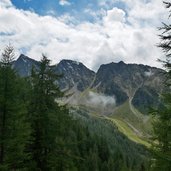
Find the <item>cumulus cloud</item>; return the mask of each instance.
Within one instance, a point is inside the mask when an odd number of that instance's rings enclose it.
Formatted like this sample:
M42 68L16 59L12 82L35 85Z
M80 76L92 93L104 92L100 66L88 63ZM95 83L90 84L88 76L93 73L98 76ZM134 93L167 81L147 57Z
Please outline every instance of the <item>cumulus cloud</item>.
M100 10L99 13L99 18L96 22L92 23L88 21L78 22L74 17L67 14L60 17L44 16L40 16L33 12L16 9L9 0L0 0L0 49L10 42L18 49L20 53L24 53L29 56L38 60L40 59L42 53L44 53L55 63L59 62L62 59L68 59L77 60L84 63L85 65L94 70L97 70L102 63L115 62L122 60L129 63L141 63L156 66L160 66L156 59L162 56L162 51L155 46L159 41L158 35L159 33L156 28L162 20L165 20L165 15L167 18L167 13L159 0L152 0L147 3L143 0L120 0L128 6L125 10L114 7L108 10L104 9ZM64 0L59 1L64 5L71 2ZM98 16L93 13L91 14L96 17ZM102 0L101 3L108 2ZM140 4L141 10L139 7Z
M107 20L107 22L124 22L125 20L125 12L122 10L115 7L112 9L107 11L107 16L106 14L105 20Z
M116 0L98 0L99 7L100 6L110 8L115 1L116 3Z
M114 53L113 51L107 42L106 40L106 42L102 42L101 46L99 46L99 47L95 53L96 53L96 54L93 60L94 61L93 64L94 64L93 67L95 70L98 70L99 66L102 64L110 63L112 58L116 55ZM115 61L119 62L118 61L121 59L116 59L115 57Z
M1 0L0 2L0 6L4 7L8 8L6 7L11 7L12 5L11 1L9 0Z
M150 25L154 27L154 26L158 26L161 22L162 21L167 20L165 19L169 16L166 13L166 9L164 8L163 1L159 0L152 0L148 1L140 0L123 0L128 7L129 11L128 12L128 19L130 23L134 25L137 24L141 26L141 25L145 25L146 26Z
M67 5L67 6L72 4L68 1L66 0L60 0L59 3L59 5L63 6Z

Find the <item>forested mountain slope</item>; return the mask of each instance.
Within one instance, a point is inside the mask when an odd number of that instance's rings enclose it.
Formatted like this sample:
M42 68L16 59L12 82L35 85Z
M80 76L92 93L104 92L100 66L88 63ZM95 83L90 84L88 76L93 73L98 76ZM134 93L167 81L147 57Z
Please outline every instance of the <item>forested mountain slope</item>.
M70 104L68 105L78 107L83 107L87 109L91 114L100 115L104 115L115 120L115 124L123 124L131 130L133 134L143 139L149 139L151 132L151 119L148 113L151 108L156 108L161 105L159 98L159 96L165 89L163 85L164 79L164 71L157 68L144 65L132 64L126 64L122 61L118 63L112 63L101 65L97 72L92 71L82 64L82 63L70 60L63 60L58 64L52 66L53 71L62 76L58 81L58 86L59 84L61 90L65 92L66 97L60 102ZM28 57L22 55L13 63L13 67L18 71L19 75L24 76L29 76L31 72L32 67L39 69L39 62L33 60Z
M68 170L75 171L79 170L90 171L90 170L109 171L113 170L118 171L125 170L135 171L148 170L150 164L149 160L150 154L145 146L141 145L130 140L118 129L113 120L102 114L98 113L97 107L101 101L105 102L101 107L107 107L111 97L90 91L90 86L85 86L82 92L74 85L76 91L80 93L78 97L84 101L90 94L94 100L90 99L90 103L73 105L69 102L65 105L66 101L71 95L66 96L67 93L65 89L64 97L57 84L60 75L55 73L54 66L50 66L50 61L44 55L40 62L36 62L26 57L21 56L19 60L20 65L13 61L12 48L8 46L6 52L10 52L11 56L4 55L0 64L0 87L1 91L0 96L0 113L2 120L0 126L1 135L0 138L0 170L39 170L46 171L57 170L64 171ZM22 66L22 62L25 62L25 70L17 70L16 66ZM86 70L90 74L95 74L82 65L80 67ZM114 99L112 104L111 102L109 106L113 107ZM96 102L96 95L100 101ZM30 65L28 61L34 62ZM24 74L20 74L19 71L24 72ZM92 103L98 105L93 107ZM85 78L81 81L88 79ZM78 69L78 73L81 71Z

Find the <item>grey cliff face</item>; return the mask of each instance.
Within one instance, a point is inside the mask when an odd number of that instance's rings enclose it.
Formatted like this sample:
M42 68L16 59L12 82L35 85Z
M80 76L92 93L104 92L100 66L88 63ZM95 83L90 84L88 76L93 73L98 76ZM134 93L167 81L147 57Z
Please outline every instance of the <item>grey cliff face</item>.
M39 62L28 57L22 54L21 54L17 60L13 63L13 68L17 71L20 76L25 77L29 76L31 73L32 68L35 67L37 70L39 67Z
M56 66L55 71L63 76L59 82L59 86L64 89L69 89L75 86L76 86L79 91L82 91L86 89L91 83L94 78L96 72L92 71L82 64L82 63L70 60L63 60Z
M56 73L63 76L58 81L59 86L61 90L68 90L74 88L81 92L85 91L86 89L90 89L98 93L106 95L115 97L116 101L116 105L118 106L122 104L126 101L131 99L131 103L140 111L143 113L148 113L148 107L152 106L153 107L160 105L159 95L164 89L163 83L164 79L164 71L157 68L144 65L132 64L126 64L122 61L118 63L112 63L101 65L99 69L96 73L92 71L82 64L82 63L70 60L62 60L56 65L52 66ZM13 64L14 69L17 71L20 76L25 77L30 75L33 67L37 69L39 68L39 62L28 57L24 55L20 55L20 56Z

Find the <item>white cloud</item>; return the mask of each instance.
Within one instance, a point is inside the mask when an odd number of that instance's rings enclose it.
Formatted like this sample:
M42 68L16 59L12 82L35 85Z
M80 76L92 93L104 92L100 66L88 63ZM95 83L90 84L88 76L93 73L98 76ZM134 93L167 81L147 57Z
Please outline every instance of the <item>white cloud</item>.
M116 105L116 101L114 97L112 96L108 96L101 94L95 93L90 91L88 94L88 96L86 100L87 100L87 104L93 106L97 106L95 107L99 106L103 107L103 108L111 105L114 106Z
M60 0L59 3L59 5L63 6L67 5L71 5L71 3L69 1L65 0Z
M145 0L146 1L142 0L123 0L127 5L129 10L128 13L128 20L133 24L137 24L141 25L142 23L146 25L150 25L154 27L154 26L158 26L161 22L162 21L167 20L165 19L169 16L166 13L167 10L164 8L163 1L159 0L149 0L151 1Z
M119 1L117 0L98 0L98 4L103 7L111 8L111 7L113 3Z
M109 114L113 113L114 108L115 110L116 104L116 100L114 96L108 96L104 94L100 94L95 92L89 91L83 96L80 96L80 93L76 92L69 100L68 102L71 104L78 105L83 105L90 109L95 111L99 114Z
M122 10L115 7L112 9L107 11L107 14L105 18L108 22L124 22L125 20L125 12Z
M159 0L153 0L146 6L142 0L129 0L128 1L124 0L128 7L126 13L121 9L115 7L105 12L103 8L100 12L99 10L102 20L95 23L85 22L78 24L76 20L67 14L59 18L57 18L50 16L40 16L36 13L17 9L13 7L9 0L1 0L0 5L0 49L10 42L13 43L14 47L22 52L22 48L27 49L26 55L39 60L42 53L46 53L51 60L55 63L59 62L62 58L67 58L80 61L90 68L97 70L102 63L117 62L120 60L131 63L141 63L156 66L161 65L155 61L162 56L161 50L155 46L159 41L158 34L156 26L159 26L162 19L165 19L164 14L167 16L167 12L161 6L161 11ZM141 4L146 14L140 11L138 4ZM142 26L142 20L146 21L146 24ZM77 23L77 25L70 24L73 23ZM135 7L132 2L134 1ZM149 11L149 17L147 14ZM96 15L93 12L92 15Z
M6 7L11 7L12 5L11 1L9 0L1 0L0 2L0 6L4 7L8 8Z

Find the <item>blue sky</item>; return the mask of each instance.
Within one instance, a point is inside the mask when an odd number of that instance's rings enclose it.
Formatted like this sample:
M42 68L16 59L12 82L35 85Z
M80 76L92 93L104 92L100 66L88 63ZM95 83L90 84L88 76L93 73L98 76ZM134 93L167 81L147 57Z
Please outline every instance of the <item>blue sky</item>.
M167 23L168 12L164 7L161 0L10 0L0 0L0 49L4 48L7 43L12 43L16 50L16 56L23 53L30 57L38 60L41 58L41 54L44 53L52 60L52 63L57 63L62 59L68 59L77 60L84 63L85 65L94 70L97 70L102 63L117 62L122 60L128 63L141 63L160 67L160 65L157 61L157 57L162 59L163 55L160 49L155 46L159 42L157 26L158 28L163 21Z
M86 11L86 9L88 9L94 12L97 12L102 9L107 10L114 8L112 7L117 7L126 11L126 4L122 3L124 2L114 1L109 1L111 0L106 1L106 4L103 3L103 1L95 0L91 1L93 0L62 0L64 1L56 0L12 0L13 5L17 8L19 9L28 10L34 11L36 13L43 16L47 15L51 15L57 17L59 17L67 13L68 14L71 16L73 16L79 22L87 21L91 22L95 22L96 18ZM101 17L100 15L99 18Z
M72 10L76 11L80 13L81 12L82 14L83 9L88 8L90 8L96 11L103 7L100 5L100 1L96 0L70 0L66 1L54 0L12 0L12 3L18 8L26 10L32 9L37 13L41 14L42 15L46 15L46 11L51 10L55 11L58 15L62 15L66 12L68 12L72 14ZM124 3L118 2L107 1L112 5L111 7L107 7L107 6L104 8L112 8L112 6L123 7Z

